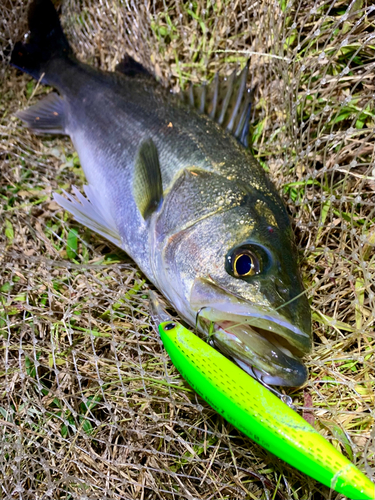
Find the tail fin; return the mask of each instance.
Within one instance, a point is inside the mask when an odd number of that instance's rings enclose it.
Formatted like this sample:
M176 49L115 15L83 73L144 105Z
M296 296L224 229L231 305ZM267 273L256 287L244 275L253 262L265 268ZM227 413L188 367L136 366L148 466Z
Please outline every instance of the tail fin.
M26 43L20 42L16 43L12 52L10 61L12 65L38 79L45 73L43 81L48 84L48 73L47 69L49 61L56 58L64 58L73 55L72 50L63 32L58 15L51 1L52 0L33 0L29 8L28 14L29 34Z

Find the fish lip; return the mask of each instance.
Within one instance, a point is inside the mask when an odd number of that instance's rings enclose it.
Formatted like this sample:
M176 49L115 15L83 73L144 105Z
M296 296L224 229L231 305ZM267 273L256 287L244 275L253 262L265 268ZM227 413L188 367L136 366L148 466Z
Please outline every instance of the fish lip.
M310 336L296 328L290 329L286 328L287 321L283 318L280 326L278 314L272 315L268 312L264 314L257 309L255 316L234 314L229 314L211 307L203 307L197 316L201 327L209 324L214 327L210 333L214 344L225 355L233 360L246 372L261 382L270 385L300 387L306 382L308 375L307 369L301 358L310 350L311 345ZM239 330L247 332L258 337L261 344L251 342L243 344L244 340ZM257 350L256 344L266 346L266 350L264 354ZM271 359L271 354L277 357ZM237 345L244 347L237 349Z
M190 304L191 312L196 311L196 326L203 334L207 334L219 351L236 362L253 377L255 368L261 371L263 381L270 385L281 385L295 387L303 385L307 378L307 370L301 359L312 348L311 327L304 326L303 318L296 317L293 323L284 315L282 307L278 309L268 305L257 304L240 298L214 283L211 279L201 278L195 278L190 295Z
M281 377L271 375L265 371L255 367L246 363L242 360L235 358L233 358L236 363L246 372L254 378L267 386L271 386L276 385L281 386L298 387L302 386L306 381L308 377L308 373L305 365L301 362L299 372L291 379L292 381L286 379Z
M276 311L270 311L264 310L260 307L253 306L246 304L247 307L237 313L233 313L227 312L228 305L215 304L215 306L203 306L197 314L200 318L204 318L210 322L219 323L224 320L245 323L254 328L277 335L286 340L298 357L302 357L310 352L312 347L312 340L310 335L289 322Z

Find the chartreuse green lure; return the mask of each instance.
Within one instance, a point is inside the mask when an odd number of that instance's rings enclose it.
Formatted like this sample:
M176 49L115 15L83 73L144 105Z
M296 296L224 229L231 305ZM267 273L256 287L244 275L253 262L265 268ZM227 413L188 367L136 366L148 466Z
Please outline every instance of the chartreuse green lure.
M159 329L162 341L173 363L182 375L198 394L229 422L263 447L301 471L336 491L354 500L375 500L375 487L370 480L300 416L266 388L205 342L177 322L168 321L160 324Z

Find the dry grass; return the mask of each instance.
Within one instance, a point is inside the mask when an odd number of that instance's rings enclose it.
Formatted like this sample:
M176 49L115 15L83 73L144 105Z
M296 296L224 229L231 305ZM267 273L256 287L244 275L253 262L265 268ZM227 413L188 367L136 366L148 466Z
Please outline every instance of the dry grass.
M168 359L151 324L147 294L148 285L135 265L120 251L76 223L50 200L52 191L84 183L77 157L69 140L33 136L21 129L11 113L38 99L46 90L5 65L2 69L0 110L1 214L1 313L2 362L0 370L1 469L0 499L231 499L235 498L313 500L342 498L270 455L233 428L196 396L178 375ZM305 280L313 309L315 349L308 361L311 376L304 388L288 392L306 417L364 472L374 479L374 358L375 270L374 63L374 12L366 0L345 1L253 2L249 0L177 2L156 0L147 2L65 0L62 19L70 40L82 60L112 70L126 50L176 90L191 80L210 79L215 71L229 72L235 62L243 63L252 51L252 83L256 91L252 132L253 150L282 191L293 216ZM25 7L20 0L6 0L1 6L0 37L4 48L23 34Z

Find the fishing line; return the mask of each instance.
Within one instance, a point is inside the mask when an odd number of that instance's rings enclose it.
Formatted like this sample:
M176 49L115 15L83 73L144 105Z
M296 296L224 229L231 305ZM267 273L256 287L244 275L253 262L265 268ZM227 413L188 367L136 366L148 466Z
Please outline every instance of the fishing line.
M255 55L277 59L283 60L289 63L292 61L289 58L272 54L253 51L242 50L224 49L219 49L212 52L217 53L232 53L245 54L251 56L251 55Z
M322 278L321 280L302 291L302 292L294 297L288 301L275 308L275 311L277 311L290 304L297 299L320 286L320 285L326 280Z

